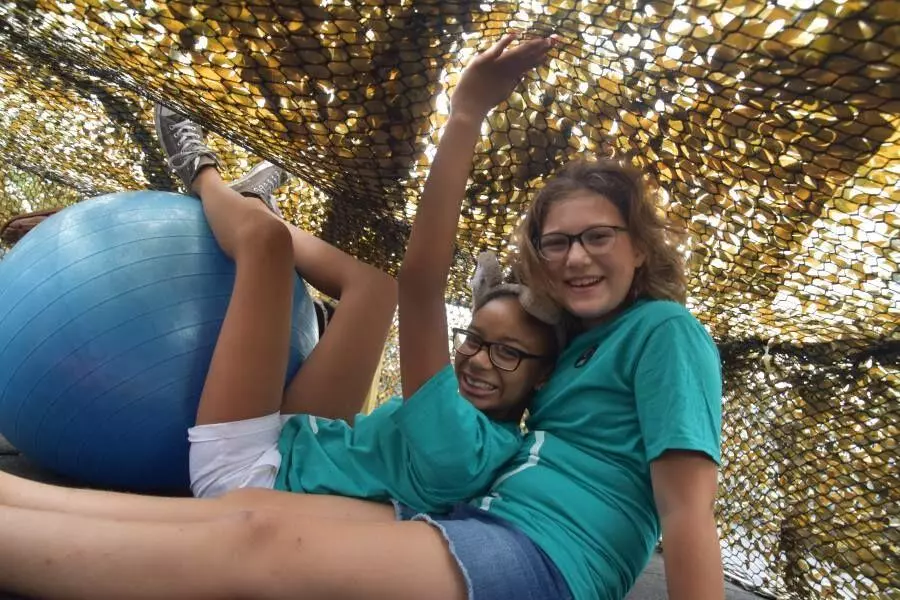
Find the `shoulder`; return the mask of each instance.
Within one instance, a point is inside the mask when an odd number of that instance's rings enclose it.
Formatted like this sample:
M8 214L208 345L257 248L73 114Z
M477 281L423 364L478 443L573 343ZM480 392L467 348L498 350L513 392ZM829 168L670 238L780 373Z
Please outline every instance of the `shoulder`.
M692 342L715 346L712 338L701 322L684 306L675 302L663 300L650 300L642 303L634 309L634 326L650 338L658 342L666 342L670 344L688 343Z
M598 371L606 378L610 370L620 373L632 372L636 364L649 355L665 360L667 356L702 348L704 354L717 359L715 344L703 325L682 304L664 300L641 300L618 315L615 319L591 329L574 338L559 359L553 380L562 376L569 378L572 372L582 373Z
M645 300L635 305L621 316L622 324L617 336L619 340L618 351L624 361L624 368L634 373L639 369L661 370L666 365L689 371L702 370L718 377L720 369L720 358L717 346L704 325L684 306L676 302L659 300Z
M651 327L661 324L672 319L685 319L699 323L690 311L683 304L668 300L643 300L630 311L640 322Z
M653 307L652 317L647 319L640 344L636 351L635 369L645 377L652 373L665 373L669 377L694 380L699 379L710 383L721 382L721 360L717 345L705 327L684 307L673 302L659 302L660 306Z

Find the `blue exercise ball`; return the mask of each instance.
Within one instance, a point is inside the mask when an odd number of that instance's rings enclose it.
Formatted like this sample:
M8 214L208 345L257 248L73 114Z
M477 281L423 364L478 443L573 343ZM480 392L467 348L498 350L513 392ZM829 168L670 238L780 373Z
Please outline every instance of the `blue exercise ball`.
M187 490L189 484L187 429L194 424L199 397L233 287L235 264L221 252L206 222L199 200L168 192L142 191L106 195L81 202L52 216L26 235L0 262L0 433L33 462L84 484L133 491ZM318 328L312 300L299 276L295 284L288 381L318 340Z

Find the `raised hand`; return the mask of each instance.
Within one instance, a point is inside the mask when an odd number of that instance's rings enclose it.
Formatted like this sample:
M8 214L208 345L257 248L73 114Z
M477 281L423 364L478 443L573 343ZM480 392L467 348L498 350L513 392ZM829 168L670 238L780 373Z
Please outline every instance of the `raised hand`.
M480 122L490 110L508 97L521 80L525 73L542 63L546 58L548 51L558 42L555 37L531 39L511 46L512 42L517 38L516 34L508 34L488 50L475 57L465 69L451 99L451 115L475 119Z
M451 99L451 115L444 130L421 197L399 275L399 330L401 379L404 399L408 399L427 381L449 363L445 299L448 275L454 260L454 241L466 184L482 122L490 110L509 96L527 71L539 65L556 42L554 38L530 40L511 46L516 36L509 34L487 51L474 58L466 68Z

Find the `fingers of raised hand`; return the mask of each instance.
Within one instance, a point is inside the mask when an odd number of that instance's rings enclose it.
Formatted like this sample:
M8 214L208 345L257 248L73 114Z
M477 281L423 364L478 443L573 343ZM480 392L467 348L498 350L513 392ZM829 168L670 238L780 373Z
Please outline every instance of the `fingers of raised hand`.
M481 57L486 60L494 60L500 56L504 51L517 37L517 33L509 33L505 35L488 50L481 54Z
M498 56L496 60L507 64L511 68L522 71L535 67L545 60L548 52L552 48L555 43L554 38L534 38L522 42L513 47L506 50L503 54Z

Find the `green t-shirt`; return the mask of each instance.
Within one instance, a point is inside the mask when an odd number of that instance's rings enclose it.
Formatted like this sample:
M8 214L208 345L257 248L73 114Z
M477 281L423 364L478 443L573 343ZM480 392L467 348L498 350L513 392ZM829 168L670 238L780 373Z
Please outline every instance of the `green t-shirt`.
M680 304L664 301L639 301L614 319L576 337L560 357L554 376L534 399L527 435L518 454L485 497L473 500L473 504L513 523L545 551L563 575L576 599L621 599L645 567L660 536L660 524L653 497L649 464L668 449L699 450L719 463L722 395L720 359L715 345L701 324Z
M392 399L367 415L357 415L353 426L344 421L306 415L294 415L284 426L279 441L282 459L275 485L275 489L318 494L330 494L384 501L394 499L422 512L445 512L455 504L484 493L502 468L517 452L523 438L517 424L492 421L458 393L458 385L453 369L449 365L433 377L405 402L398 398Z

